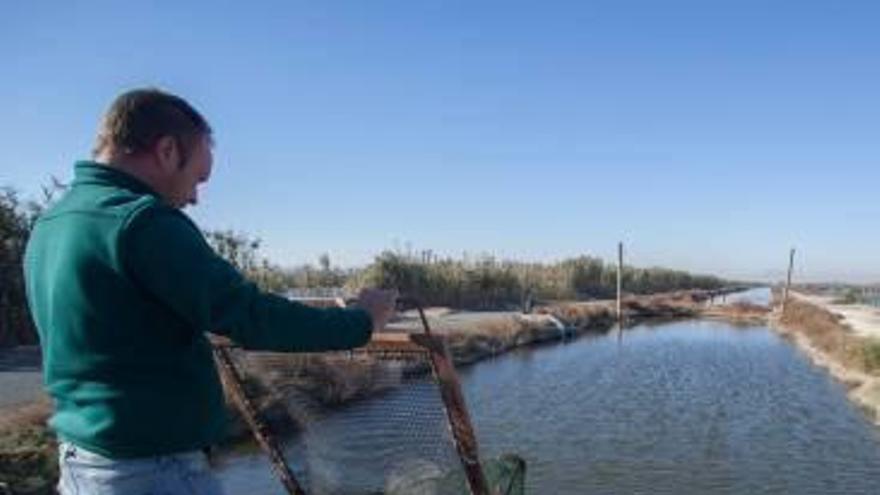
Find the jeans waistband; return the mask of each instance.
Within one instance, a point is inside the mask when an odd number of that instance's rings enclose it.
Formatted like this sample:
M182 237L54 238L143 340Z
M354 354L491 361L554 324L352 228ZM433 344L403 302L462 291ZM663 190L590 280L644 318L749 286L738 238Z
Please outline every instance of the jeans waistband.
M72 443L65 441L59 441L59 454L65 458L80 458L93 460L103 462L119 462L145 460L157 460L165 458L172 458L183 461L198 461L203 460L209 457L212 450L208 447L202 449L156 456L150 456L130 458L112 458Z

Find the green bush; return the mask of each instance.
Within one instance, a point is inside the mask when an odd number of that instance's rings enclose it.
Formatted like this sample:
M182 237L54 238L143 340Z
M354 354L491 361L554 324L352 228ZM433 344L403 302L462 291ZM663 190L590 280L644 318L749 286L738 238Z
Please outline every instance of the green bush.
M29 237L34 218L39 211L39 207L31 203L22 202L14 190L3 187L0 191L0 347L22 344L30 344L36 342L36 334L29 316L25 295L22 266L26 244Z
M865 342L862 348L865 369L869 372L873 372L880 371L880 342L876 341Z
M864 302L861 293L858 289L852 288L848 288L842 295L833 301L836 304L861 304Z

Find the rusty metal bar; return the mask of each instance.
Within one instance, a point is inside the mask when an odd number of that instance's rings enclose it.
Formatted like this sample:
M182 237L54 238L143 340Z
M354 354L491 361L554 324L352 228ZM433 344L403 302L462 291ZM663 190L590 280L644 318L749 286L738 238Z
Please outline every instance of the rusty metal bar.
M233 360L228 345L215 341L212 346L222 380L252 432L255 438L270 459L272 467L289 494L294 495L305 495L288 464L278 443L265 422L260 418L256 408L251 402L245 390L242 377Z
M476 437L457 375L444 339L432 335L430 326L420 303L412 298L406 298L401 300L417 308L424 330L424 334L406 334L376 333L362 352L378 351L383 352L411 352L415 350L428 354L431 368L438 385L455 447L464 468L469 489L472 495L491 495L480 461ZM272 467L289 494L296 495L305 495L285 459L281 448L267 425L260 418L256 408L249 399L243 385L243 380L230 353L231 343L219 338L212 340L212 347L223 382L259 444L270 459ZM335 298L328 301L320 301L321 306L345 306L344 300ZM312 304L318 301L307 301Z
M466 406L460 384L446 345L437 345L439 341L432 335L430 326L420 303L412 298L404 298L402 302L414 306L418 312L424 329L425 339L423 345L428 352L433 372L439 388L455 446L465 471L468 486L472 495L490 495L488 484L481 466L475 432Z

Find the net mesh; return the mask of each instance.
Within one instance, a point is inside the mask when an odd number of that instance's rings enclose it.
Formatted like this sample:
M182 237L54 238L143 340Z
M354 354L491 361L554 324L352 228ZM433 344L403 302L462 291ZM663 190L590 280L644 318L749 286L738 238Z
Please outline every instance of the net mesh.
M428 352L372 350L368 351L310 354L293 354L237 352L237 362L245 375L274 400L281 402L292 421L292 431L281 439L287 460L306 492L310 494L342 494L467 493L463 471L448 424L443 402L436 381L432 377Z
M456 430L466 452L473 437L464 404L450 397L450 389L458 390L457 378L445 351L437 347L436 341L423 341L404 333L384 337L357 351L297 354L233 351L234 365L263 405L272 404L277 412L280 408L285 435L278 437L288 464L306 493L316 495L403 494L469 494L466 471L473 477L473 466L466 470L452 434ZM518 495L524 492L525 463L518 456L508 455L498 459L482 460L481 476L485 476L489 494ZM340 298L323 298L304 302L317 306L345 305ZM434 369L439 355L442 370ZM465 458L466 463L481 460ZM455 419L450 421L447 409Z

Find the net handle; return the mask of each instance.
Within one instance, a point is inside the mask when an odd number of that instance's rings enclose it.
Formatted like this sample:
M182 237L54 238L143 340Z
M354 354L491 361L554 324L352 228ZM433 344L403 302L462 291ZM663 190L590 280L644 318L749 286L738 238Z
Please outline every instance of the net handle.
M425 349L429 355L432 371L437 381L448 422L455 446L465 472L471 495L491 495L480 461L475 433L456 372L445 343L434 337L420 301L412 296L398 297L398 303L412 306L418 311L423 328L422 336L410 335L407 339ZM213 339L212 347L223 381L257 441L269 458L275 472L289 495L306 495L287 462L277 440L266 423L260 419L257 410L246 393L241 375L232 358L229 343L221 339ZM334 298L336 306L345 307L347 302L341 298Z
M481 466L475 432L466 405L459 380L445 342L441 345L436 345L437 340L433 335L422 305L419 300L411 296L403 296L397 299L400 304L413 307L418 311L422 323L425 340L431 343L424 346L428 353L434 375L437 381L448 422L455 446L466 475L468 485L471 495L490 495L488 484ZM418 339L413 338L414 342L418 343Z
M223 383L233 399L257 442L270 459L273 470L289 495L305 495L304 491L287 463L279 443L269 427L260 417L258 411L246 393L241 374L237 368L232 357L229 344L219 340L214 340L211 345Z

